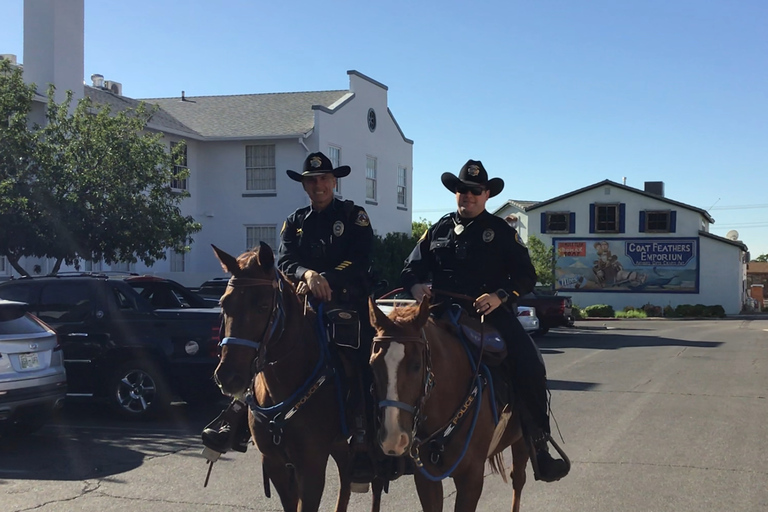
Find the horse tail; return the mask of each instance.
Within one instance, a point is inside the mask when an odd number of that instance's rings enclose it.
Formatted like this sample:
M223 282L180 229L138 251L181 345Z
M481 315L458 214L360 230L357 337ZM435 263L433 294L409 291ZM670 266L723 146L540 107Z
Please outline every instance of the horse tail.
M504 483L507 483L507 478L504 461L503 452L499 452L488 459L492 472L496 474L500 474Z

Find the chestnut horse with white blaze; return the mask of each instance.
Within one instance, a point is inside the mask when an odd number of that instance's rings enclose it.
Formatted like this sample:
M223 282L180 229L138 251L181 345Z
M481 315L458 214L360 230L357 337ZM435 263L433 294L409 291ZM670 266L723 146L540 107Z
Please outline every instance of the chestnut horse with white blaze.
M291 283L275 266L274 254L269 246L262 243L258 248L234 257L214 246L214 250L224 270L232 275L221 301L223 324L220 361L214 376L223 394L241 399L249 405L249 425L253 440L261 453L265 490L269 496L269 480L275 486L284 511L313 512L319 510L325 483L328 457L333 457L339 470L340 486L336 507L337 512L347 511L351 481L348 474L351 457L337 384L315 311L305 308ZM383 484L374 480L372 511L378 512Z
M370 362L373 371L375 395L380 408L380 422L377 440L383 452L391 456L407 456L413 459L416 469L414 477L423 512L441 512L444 503L442 479L452 477L456 488L454 511L474 512L482 493L486 460L506 480L501 452L509 446L512 452L512 512L519 512L521 492L526 480L526 467L529 455L517 410L509 404L497 425L494 398L491 394L488 375L484 375L466 347L446 322L430 316L429 300L425 298L420 305L396 308L387 317L373 301L369 302L371 323L376 329Z

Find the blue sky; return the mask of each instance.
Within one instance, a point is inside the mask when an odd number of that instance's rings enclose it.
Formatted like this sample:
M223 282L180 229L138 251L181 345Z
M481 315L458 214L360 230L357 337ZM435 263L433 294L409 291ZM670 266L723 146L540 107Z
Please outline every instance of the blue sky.
M388 86L389 106L406 136L414 141L414 219L435 220L455 207L454 197L438 182L441 172L457 172L468 158L482 160L491 175L505 179L505 190L487 204L491 211L508 199L543 200L607 179L642 189L645 181L663 181L669 198L708 210L716 221L710 231L720 236L735 228L754 256L768 252L768 2L761 0L563 0L474 2L434 1L343 2L295 0L291 2L173 0L85 1L85 75L96 73L123 84L123 93L133 98L207 95L347 89L347 70L354 69ZM15 53L23 63L22 1L0 0L0 53Z

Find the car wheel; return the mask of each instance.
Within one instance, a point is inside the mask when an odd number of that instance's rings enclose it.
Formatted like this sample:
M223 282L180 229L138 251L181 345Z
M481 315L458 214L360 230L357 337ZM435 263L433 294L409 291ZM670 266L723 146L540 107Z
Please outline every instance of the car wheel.
M156 414L165 409L171 403L163 375L154 365L136 361L132 361L119 366L113 374L110 389L110 405L117 414L127 419L142 419Z

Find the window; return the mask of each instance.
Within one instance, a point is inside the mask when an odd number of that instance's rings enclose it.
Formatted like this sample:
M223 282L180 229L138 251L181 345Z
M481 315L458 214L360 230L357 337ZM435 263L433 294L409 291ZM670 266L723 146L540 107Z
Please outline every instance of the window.
M668 210L646 210L640 211L639 222L639 232L670 233L676 232L676 212Z
M132 272L132 267L135 268L135 264L129 263L131 262L122 261L120 262L113 262L110 266L110 270L118 272Z
M274 251L278 248L276 227L273 225L257 225L255 226L246 226L246 251L259 246L260 241L268 244Z
M246 148L246 190L265 190L272 191L276 190L275 145L248 145Z
M57 283L48 285L42 288L38 316L45 322L80 322L85 320L92 309L91 294L88 283L60 283L66 286L61 286Z
M366 199L375 201L377 197L376 176L377 160L375 157L367 156L366 173Z
M616 233L620 232L619 227L619 205L615 204L595 204L593 206L595 223L594 221L594 232L601 233Z
M328 151L328 156L332 164L333 168L338 168L341 164L341 148L334 146L329 146ZM341 178L337 178L336 182L336 186L333 192L337 195L341 195Z
M185 272L185 259L186 253L182 252L178 252L172 249L170 251L170 272Z
M171 142L170 146L172 155L176 147L178 147L181 143L183 149L179 149L180 152L178 164L174 165L173 171L174 177L170 183L171 189L182 190L188 190L188 182L187 178L177 178L181 172L187 172L187 148L186 144L177 142Z
M406 206L407 190L407 178L407 171L405 167L398 167L397 199L397 204L401 206Z
M544 223L545 233L569 233L573 232L571 229L571 212L546 212L544 217L545 225Z
M0 275L3 275L7 273L7 269L6 258L5 256L0 256Z

